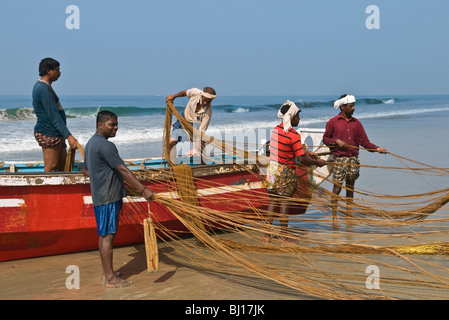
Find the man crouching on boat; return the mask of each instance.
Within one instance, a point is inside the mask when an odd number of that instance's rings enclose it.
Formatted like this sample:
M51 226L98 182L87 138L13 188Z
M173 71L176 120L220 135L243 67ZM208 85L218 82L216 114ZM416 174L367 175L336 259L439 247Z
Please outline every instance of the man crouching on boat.
M201 134L205 133L209 125L212 115L212 102L216 97L216 90L210 87L206 87L202 90L195 88L181 91L173 95L166 96L166 102L170 101L173 102L176 98L183 97L188 97L189 100L182 115L191 125L199 130ZM187 156L192 157L199 152L202 155L201 141L188 136L188 135L182 127L178 119L173 126L173 130L171 134L169 143L170 153L170 158L172 162L176 162L176 146L178 142L187 141L191 140L194 144L194 148L187 153Z
M294 239L287 237L288 225L288 198L293 196L297 189L298 180L296 172L296 168L297 162L306 166L311 166L313 165L321 167L328 163L324 160L320 159L312 152L304 150L301 142L301 138L299 134L293 127L298 126L300 119L299 115L300 109L292 102L287 100L287 102L283 104L278 113L278 117L282 120L282 123L276 126L271 133L270 148L270 162L266 179L266 184L269 195L269 200L267 222L271 225L273 221L273 217L271 214L277 206L281 215L280 221L281 229L281 240L285 243L295 243ZM264 240L266 242L270 242L270 233L267 233Z
M118 129L118 120L117 115L109 111L101 111L97 114L96 125L96 131L95 135L91 137L85 147L84 174L90 177L90 182L92 198L97 225L97 229L99 237L99 248L101 261L105 279L105 286L115 288L128 286L132 283L119 278L119 273L114 271L113 266L113 243L119 222L119 216L123 203L122 199L126 196L124 182L125 181L129 184L131 188L139 192L148 201L154 200L154 196L153 191L145 187L126 166L121 158L115 145L107 139L115 136Z

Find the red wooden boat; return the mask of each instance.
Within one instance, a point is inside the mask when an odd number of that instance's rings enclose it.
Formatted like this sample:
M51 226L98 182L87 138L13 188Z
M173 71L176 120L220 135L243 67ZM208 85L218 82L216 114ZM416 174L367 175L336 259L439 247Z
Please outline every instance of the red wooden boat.
M90 191L89 179L79 171L56 173L35 172L43 169L41 163L3 163L0 172L0 261L4 261L98 249L98 238ZM213 164L191 166L200 205L225 212L252 210L256 208L262 209L268 204L268 195L263 183L263 176L258 174L256 166L249 164ZM156 193L158 197L177 199L176 188L172 179L167 179L170 173L162 159L136 159L128 161L146 168L159 168L151 171L152 178L143 182ZM125 214L121 217L118 234L113 244L117 246L143 242L144 238L141 222L130 218ZM185 228L166 207L156 201L150 205L154 220L171 230L185 232ZM148 208L147 202L142 198L136 197L129 203L125 198L124 210L134 210L136 204L141 206L144 214ZM299 169L298 175L309 182L312 177L310 172ZM307 208L307 204L293 209L296 214L304 213ZM298 196L305 197L310 196L310 190L303 189L298 191ZM251 210L245 199L251 198Z

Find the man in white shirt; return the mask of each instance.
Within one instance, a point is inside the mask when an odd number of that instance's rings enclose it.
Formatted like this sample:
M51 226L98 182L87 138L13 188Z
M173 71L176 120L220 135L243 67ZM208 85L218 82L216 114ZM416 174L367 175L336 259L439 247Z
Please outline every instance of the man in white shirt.
M202 90L195 88L181 91L173 95L166 96L166 102L171 101L173 102L177 97L188 97L189 99L184 111L183 115L187 121L196 127L199 123L199 130L201 134L206 132L210 122L212 114L212 107L211 102L216 96L216 91L210 87L206 87ZM169 143L170 153L170 157L173 163L176 157L176 146L178 142L185 141L189 141L190 139L178 121L173 126L173 130L171 134ZM198 153L196 144L194 148L186 154L190 157Z

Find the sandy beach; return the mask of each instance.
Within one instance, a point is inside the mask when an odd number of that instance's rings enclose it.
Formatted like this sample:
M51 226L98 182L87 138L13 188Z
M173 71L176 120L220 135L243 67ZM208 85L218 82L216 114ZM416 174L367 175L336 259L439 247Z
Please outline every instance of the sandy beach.
M134 283L130 287L117 289L104 288L98 251L93 251L4 262L0 263L0 272L2 280L1 300L176 300L180 301L234 300L267 301L315 300L320 298L288 287L257 275L245 273L243 269L241 274L197 265L187 257L180 253L183 249L177 243L159 243L159 271L149 272L146 263L145 249L143 244L115 248L114 253L115 268L123 274L123 278ZM339 274L339 284L335 285L336 290L343 293L352 292L352 299L357 300L368 293L374 299L386 299L383 293L388 292L388 299L449 299L449 287L443 287L437 279L447 279L446 271L449 267L449 261L446 256L436 255L408 255L406 259L383 255L364 255L338 256L322 254L305 254L300 259L306 259L314 268L308 267L316 279L322 279L327 275ZM381 268L380 290L368 290L365 282L369 275L365 270L370 261L376 261ZM286 266L304 268L298 259L277 254L264 254L263 258L269 263L271 259L282 259ZM70 288L72 271L65 272L69 266L76 266L79 270L79 289ZM423 267L428 271L428 275L403 272L413 264ZM228 233L216 236L230 240L239 240L239 234ZM396 265L403 269L391 270L387 265ZM191 244L195 241L192 237L182 240ZM399 280L409 277L409 284ZM211 249L198 247L202 251ZM329 282L335 281L330 275ZM389 279L383 281L382 276ZM70 283L67 287L68 278Z
M145 249L143 243L131 246L119 247L114 250L114 261L116 269L123 274L123 278L134 283L130 287L117 289L104 288L102 278L102 273L98 251L93 251L55 256L12 261L0 263L0 270L3 285L0 294L0 300L110 300L230 300L311 299L311 297L281 286L277 286L270 282L256 284L251 277L229 278L225 275L194 267L186 260L185 264L171 260L170 253L174 249L162 245L159 251L160 261L159 270L154 272L148 272L146 262ZM66 267L76 265L80 272L80 289L67 289L66 281L70 274L66 273Z

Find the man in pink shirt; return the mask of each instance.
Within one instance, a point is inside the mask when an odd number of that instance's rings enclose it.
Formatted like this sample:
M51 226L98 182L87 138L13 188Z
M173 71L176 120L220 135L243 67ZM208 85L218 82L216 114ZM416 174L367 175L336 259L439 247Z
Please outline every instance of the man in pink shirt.
M359 156L359 147L361 146L372 152L386 153L387 150L370 142L360 121L352 116L355 109L355 97L351 95L342 95L334 104L334 108L340 109L340 113L328 121L323 138L323 143L330 147L331 151L335 158L336 163L333 170L333 179L334 183L333 190L333 194L338 196L340 194L343 184L346 183L346 193L348 209L351 205L353 200L355 180L359 177L360 165ZM333 228L341 228L337 221L337 204L338 200L336 196L332 199L333 223Z

